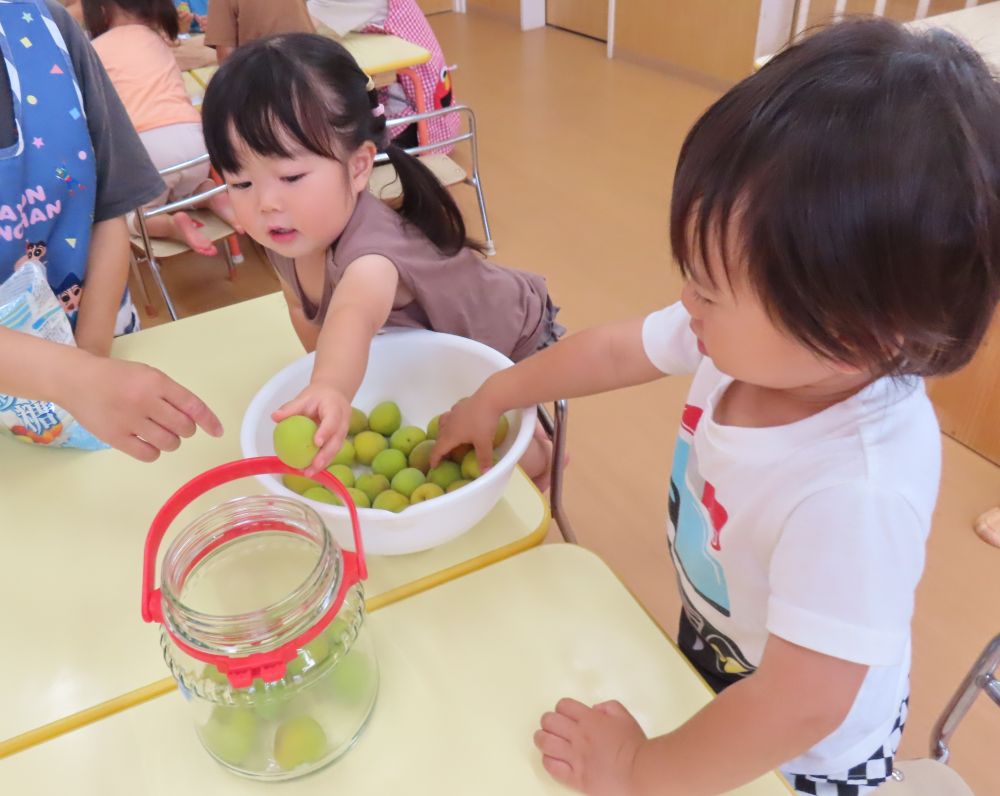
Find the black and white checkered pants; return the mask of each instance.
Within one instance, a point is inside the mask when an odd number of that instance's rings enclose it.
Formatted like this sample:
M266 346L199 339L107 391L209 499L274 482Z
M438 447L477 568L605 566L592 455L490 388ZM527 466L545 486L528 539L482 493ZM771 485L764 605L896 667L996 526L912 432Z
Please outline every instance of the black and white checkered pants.
M908 712L908 696L901 704L899 713L889 736L880 748L865 761L851 768L845 772L834 775L809 775L791 774L789 778L795 791L803 796L863 796L872 792L889 778L893 769L893 760L901 739Z

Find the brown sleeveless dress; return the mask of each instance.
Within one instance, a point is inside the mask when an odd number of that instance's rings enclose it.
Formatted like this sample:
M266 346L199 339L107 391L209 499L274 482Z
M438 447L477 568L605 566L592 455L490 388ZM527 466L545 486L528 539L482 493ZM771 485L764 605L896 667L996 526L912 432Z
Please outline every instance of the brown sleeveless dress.
M267 255L283 281L289 285L301 301L307 321L321 326L336 286L348 266L364 255L379 254L395 264L400 281L415 299L407 305L393 308L386 322L387 327L422 328L466 337L483 343L517 361L554 342L564 329L555 322L556 309L549 299L544 277L506 268L480 258L473 250L465 248L453 256L442 254L423 233L382 202L364 190L343 234L328 251L323 292L319 305L314 305L303 293L295 269L294 261L267 250Z

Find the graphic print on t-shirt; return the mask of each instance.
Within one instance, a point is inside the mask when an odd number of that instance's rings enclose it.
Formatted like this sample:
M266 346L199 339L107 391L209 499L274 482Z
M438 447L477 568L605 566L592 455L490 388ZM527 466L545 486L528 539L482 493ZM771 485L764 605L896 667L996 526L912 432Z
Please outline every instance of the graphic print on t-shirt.
M680 577L684 578L691 588L725 616L730 616L729 592L723 567L712 552L721 550L723 528L728 518L726 510L717 500L714 487L700 476L692 443L695 431L703 412L699 407L687 405L684 410L676 448L670 485L669 508L670 519L674 529L672 552Z

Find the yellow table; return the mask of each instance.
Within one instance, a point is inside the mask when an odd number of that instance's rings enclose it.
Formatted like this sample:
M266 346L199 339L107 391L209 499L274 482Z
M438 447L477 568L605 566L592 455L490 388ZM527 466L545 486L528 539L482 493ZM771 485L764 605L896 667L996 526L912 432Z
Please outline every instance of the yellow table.
M141 464L114 450L94 453L38 449L0 437L2 529L0 572L0 637L5 654L0 662L0 756L13 746L6 739L126 694L96 715L143 698L125 695L167 675L154 630L139 617L142 550L149 523L166 498L184 482L211 466L240 457L239 428L245 406L263 382L302 352L279 293L120 338L115 344L116 355L153 364L198 393L219 414L227 431L221 440L199 434L153 464ZM410 556L370 558L367 591L373 606L389 603L542 542L549 522L548 506L531 483L518 469L502 501L474 530L443 546ZM229 484L210 493L182 514L171 528L177 534L191 517L229 497L262 491L253 480ZM69 728L62 725L44 730L40 737ZM94 716L72 718L71 724ZM39 738L20 739L17 746Z
M602 561L584 549L564 544L541 547L387 608L369 617L381 669L380 693L370 724L356 747L340 761L313 776L279 786L285 796L337 793L363 795L473 793L477 796L568 793L545 773L531 739L541 714L566 695L590 703L616 697L632 709L648 734L663 734L677 726L712 699L708 688ZM147 795L272 793L275 787L246 781L226 772L200 748L183 698L174 692L0 762L0 792ZM776 773L733 792L742 796L788 796L792 791Z
M426 63L431 57L430 52L422 47L392 35L352 32L341 38L330 31L325 34L342 44L352 55L365 73L374 77L377 86L389 85L395 82L397 70ZM190 74L204 89L218 68L214 50L203 45L203 35L185 41L174 50L181 71Z
M985 4L944 14L937 15L908 23L909 27L923 30L938 27L947 29L966 39L991 65L994 69L1000 69L1000 2L989 2Z

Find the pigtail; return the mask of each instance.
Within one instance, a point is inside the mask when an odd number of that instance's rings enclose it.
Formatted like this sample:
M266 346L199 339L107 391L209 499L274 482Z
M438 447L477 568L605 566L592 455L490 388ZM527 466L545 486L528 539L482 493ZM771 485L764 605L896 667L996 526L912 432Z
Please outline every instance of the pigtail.
M453 198L430 170L421 161L390 141L386 129L385 108L379 101L374 85L369 78L368 95L372 110L371 137L379 150L387 155L396 172L402 188L402 202L397 211L404 219L418 228L443 254L452 255L467 247L483 253L485 246L468 238L463 217Z

